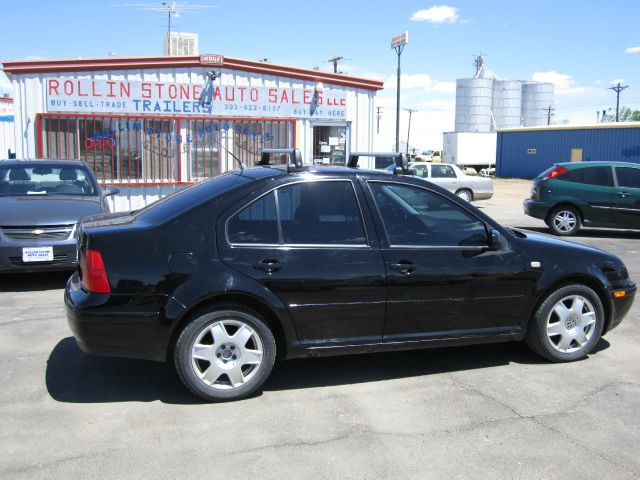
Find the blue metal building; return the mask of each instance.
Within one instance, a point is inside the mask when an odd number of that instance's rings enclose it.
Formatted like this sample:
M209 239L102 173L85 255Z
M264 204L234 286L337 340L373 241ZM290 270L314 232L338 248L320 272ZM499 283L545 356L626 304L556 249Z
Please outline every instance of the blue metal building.
M498 131L497 138L496 165L496 176L504 178L520 178L531 179L556 163L586 161L620 161L640 163L640 122L625 122L581 127L575 126L560 126L506 129Z

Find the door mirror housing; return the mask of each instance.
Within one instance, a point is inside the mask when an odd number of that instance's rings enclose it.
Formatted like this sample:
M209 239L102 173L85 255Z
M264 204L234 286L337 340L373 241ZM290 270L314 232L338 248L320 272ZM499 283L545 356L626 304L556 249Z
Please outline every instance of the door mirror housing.
M502 235L498 230L491 228L489 231L489 246L488 244L489 250L493 251L501 249L503 244L503 239Z
M110 196L118 194L120 191L118 187L112 186L105 186L104 185L103 190L105 196Z

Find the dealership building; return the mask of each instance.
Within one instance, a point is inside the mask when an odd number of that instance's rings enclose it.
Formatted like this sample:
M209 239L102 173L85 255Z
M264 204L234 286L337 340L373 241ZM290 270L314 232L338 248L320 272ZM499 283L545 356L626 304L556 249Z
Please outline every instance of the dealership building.
M299 148L306 164L344 165L349 151L373 151L375 93L384 87L378 80L225 57L221 55L180 56L22 61L4 61L3 66L15 89L15 150L18 158L82 159L91 167L100 183L119 186L121 193L113 201L115 210L136 209L191 183L238 167L238 161L250 166L257 162L263 148Z

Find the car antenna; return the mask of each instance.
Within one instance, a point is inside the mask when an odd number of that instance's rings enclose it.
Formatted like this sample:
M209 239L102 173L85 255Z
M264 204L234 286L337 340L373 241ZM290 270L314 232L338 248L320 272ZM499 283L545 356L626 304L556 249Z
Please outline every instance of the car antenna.
M231 152L219 142L218 141L218 146L219 148L223 148L228 155L238 162L240 169L241 173L245 171L247 167L236 155Z

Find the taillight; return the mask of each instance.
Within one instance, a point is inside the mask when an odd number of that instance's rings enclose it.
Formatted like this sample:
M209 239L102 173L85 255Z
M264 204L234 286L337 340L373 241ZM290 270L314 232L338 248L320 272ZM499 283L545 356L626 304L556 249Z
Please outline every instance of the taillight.
M546 177L544 177L544 180L556 178L568 172L568 169L563 166L558 166L548 173Z
M96 250L86 249L81 251L80 267L82 271L82 284L84 289L90 292L99 293L110 293L110 287L102 256L100 252Z

